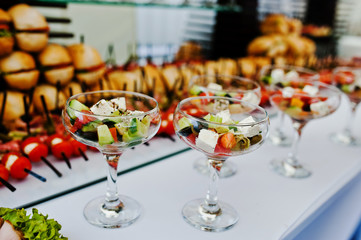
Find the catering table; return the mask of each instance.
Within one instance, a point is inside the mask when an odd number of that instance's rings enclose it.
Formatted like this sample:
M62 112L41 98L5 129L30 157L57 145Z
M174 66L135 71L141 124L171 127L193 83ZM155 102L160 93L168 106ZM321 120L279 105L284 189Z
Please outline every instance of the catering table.
M342 128L347 113L344 101L339 110L331 116L310 122L305 128L300 144L299 155L303 164L314 173L308 179L291 179L277 175L269 169L268 164L272 157L286 155L289 149L274 146L267 142L255 152L229 160L238 167L237 175L219 181L219 199L232 205L239 212L240 221L230 230L219 233L208 233L193 228L182 219L181 209L187 201L205 196L208 179L194 170L192 166L194 159L203 156L194 150L186 151L183 143L177 141L177 146L182 146L178 153L161 159L145 166L135 168L131 171L123 171L118 178L119 192L132 197L140 202L143 207L142 217L131 226L121 229L103 229L88 224L84 218L82 212L85 205L89 200L105 193L106 181L101 181L90 184L31 205L58 221L62 226L61 233L71 239L178 239L248 239L252 240L293 239L301 240L306 239L349 239L361 218L361 148L336 145L329 140L329 134ZM11 193L6 193L1 189L0 206ZM271 119L272 130L277 123L277 119ZM356 134L361 137L361 128L358 127ZM133 152L144 151L143 146ZM98 171L105 171L105 163L102 170L100 165ZM285 125L290 129L290 124L288 120ZM356 121L360 122L360 113ZM151 142L150 147L157 145ZM26 194L25 199L31 197ZM165 143L162 147L168 147Z

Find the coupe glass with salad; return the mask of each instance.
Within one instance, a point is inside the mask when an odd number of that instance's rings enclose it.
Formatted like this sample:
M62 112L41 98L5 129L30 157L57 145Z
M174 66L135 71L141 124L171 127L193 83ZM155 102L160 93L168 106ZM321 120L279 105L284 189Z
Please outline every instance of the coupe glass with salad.
M350 117L348 117L348 121L342 131L331 134L331 138L334 142L350 146L361 146L361 139L354 136L354 131L353 131L355 123L354 121L358 105L361 101L361 68L342 67L334 68L333 75L333 81L334 85L338 87L347 97L349 101L350 111Z
M261 97L260 85L256 82L249 79L236 76L218 75L200 75L192 78L189 85L189 94L191 97L200 96L220 96L234 98L241 100L246 101L252 104L259 105ZM221 178L229 177L235 174L237 170L235 165L228 161L229 162L224 163L222 169L219 174ZM194 164L194 168L199 172L207 175L209 174L208 161L202 158L196 160Z
M259 148L263 143L268 133L269 119L266 111L258 106L238 99L216 96L207 96L203 97L192 97L182 100L178 105L174 113L174 118L173 122L176 133L179 138L192 148L204 154L208 160L209 164L210 180L209 187L205 198L193 200L186 204L182 211L183 216L186 222L199 229L206 231L223 231L231 227L237 223L239 217L235 209L231 206L223 202L218 202L217 189L217 184L220 172L225 162L229 157L242 155L253 151ZM196 112L191 110L195 108L199 110Z
M333 86L318 82L307 82L309 83L302 88L290 88L286 91L283 91L272 95L270 99L273 105L286 114L291 118L292 124L295 131L291 151L286 158L274 159L271 162L271 168L280 175L293 178L305 178L310 176L311 172L302 166L299 161L297 156L298 146L303 128L311 120L324 117L329 115L336 111L339 106L341 97L341 92Z
M98 91L74 95L67 100L66 106L62 113L63 123L73 138L89 146L97 148L103 155L108 167L107 176L107 190L105 196L101 196L89 202L84 209L84 215L88 222L99 227L110 228L116 228L128 226L139 218L141 211L141 206L137 201L129 197L118 194L116 181L118 162L123 152L129 148L143 143L149 140L155 135L159 128L161 120L157 101L154 98L138 93L123 91Z
M270 65L262 68L260 72L260 81L262 88L264 88L269 96L271 96L284 88L289 87L293 87L295 81L298 83L306 81L319 81L319 76L316 72L309 69L290 65L284 66ZM292 143L292 136L287 135L284 126L284 120L285 114L281 111L277 111L276 107L272 105L270 101L264 101L264 105L260 105L265 108L270 115L277 114L278 124L274 131L270 131L269 138L271 143L277 146L290 146Z

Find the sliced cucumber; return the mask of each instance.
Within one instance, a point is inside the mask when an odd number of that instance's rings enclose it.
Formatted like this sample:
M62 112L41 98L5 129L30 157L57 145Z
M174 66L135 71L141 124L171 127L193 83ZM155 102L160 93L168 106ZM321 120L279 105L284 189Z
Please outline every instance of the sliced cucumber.
M191 95L196 96L197 96L202 92L203 92L202 90L199 86L196 85L192 86L192 87L189 91Z
M114 143L114 140L110 131L107 125L101 125L97 127L98 138L98 142L100 146L107 145Z
M182 117L178 122L179 128L181 129L192 126L192 125L189 119L185 117Z
M151 117L148 115L144 117L141 121L141 122L149 128L150 127Z
M84 132L93 132L97 131L97 127L103 123L99 120L95 120L93 121L92 121L84 125L83 126L81 130Z
M124 135L128 130L128 128L127 124L122 123L118 123L114 125L120 135Z
M210 114L209 114L205 116L204 119L210 122L218 123L222 123L222 118L218 116Z
M146 136L146 135L148 131L148 127L137 118L133 118L130 124L130 126L128 130L128 133L130 137L137 138Z
M79 111L87 111L91 110L87 106L75 99L74 99L70 101L69 106L71 108L67 108L67 112L70 118L73 119L77 118L77 117L72 109Z

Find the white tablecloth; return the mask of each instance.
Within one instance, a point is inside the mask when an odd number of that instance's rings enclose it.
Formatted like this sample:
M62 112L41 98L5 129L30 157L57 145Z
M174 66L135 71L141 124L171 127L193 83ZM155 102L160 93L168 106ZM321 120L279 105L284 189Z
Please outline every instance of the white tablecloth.
M106 182L100 183L35 206L42 212L59 221L63 225L62 233L70 239L204 239L254 239L258 240L287 239L348 239L358 223L361 211L360 197L361 191L361 148L336 145L329 140L329 134L343 127L346 108L343 107L331 116L311 122L306 126L299 146L301 162L314 173L308 179L290 179L277 175L269 169L268 164L273 157L286 155L289 149L276 147L268 143L253 153L229 160L236 164L239 171L235 176L220 180L219 189L219 199L232 205L239 212L240 220L232 229L219 233L207 233L193 228L182 219L181 210L186 201L205 196L208 179L195 171L192 167L195 158L204 156L193 150L188 151L140 169L121 175L118 179L119 192L139 200L143 208L143 214L135 224L123 229L102 229L88 224L82 214L85 204L94 197L104 194ZM271 120L274 128L276 120ZM360 121L360 113L356 120ZM361 136L359 127L357 134ZM290 127L288 120L286 126Z

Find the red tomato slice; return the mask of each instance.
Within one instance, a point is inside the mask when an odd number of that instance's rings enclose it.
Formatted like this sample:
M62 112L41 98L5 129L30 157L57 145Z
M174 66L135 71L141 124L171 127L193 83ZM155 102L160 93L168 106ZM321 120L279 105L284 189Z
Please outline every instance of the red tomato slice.
M231 149L226 148L221 145L223 144L220 144L220 139L216 145L214 152L216 154L220 156L230 156L231 154Z

